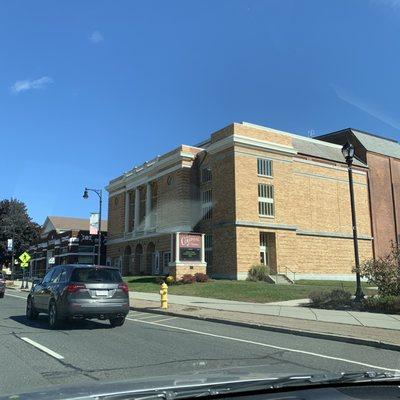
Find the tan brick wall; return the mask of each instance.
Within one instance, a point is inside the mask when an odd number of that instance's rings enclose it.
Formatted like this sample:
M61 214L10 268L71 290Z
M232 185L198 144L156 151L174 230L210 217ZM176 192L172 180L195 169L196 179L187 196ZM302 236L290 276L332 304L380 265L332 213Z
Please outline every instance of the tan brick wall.
M354 251L352 239L348 239L324 237L318 237L298 235L294 232L255 228L241 227L236 227L237 247L238 273L244 276L252 266L259 263L259 238L260 232L271 232L275 234L276 242L276 259L278 272L285 273L287 267L298 274L338 274L351 274L354 263ZM359 252L361 261L372 257L372 242L369 240L359 240Z
M125 225L125 193L121 193L116 195L109 197L108 206L108 239L122 235L124 233Z
M159 178L158 183L157 216L157 227L161 229L184 225L194 226L199 219L200 211L198 195L196 184L194 181L196 178L192 168L185 168ZM172 182L168 186L168 177L172 177Z
M291 136L275 132L271 130L265 129L261 129L240 124L234 123L234 134L240 135L255 139L274 143L292 147L292 140Z
M236 229L232 226L213 228L213 268L207 272L214 276L232 279L236 279L237 269L236 242Z

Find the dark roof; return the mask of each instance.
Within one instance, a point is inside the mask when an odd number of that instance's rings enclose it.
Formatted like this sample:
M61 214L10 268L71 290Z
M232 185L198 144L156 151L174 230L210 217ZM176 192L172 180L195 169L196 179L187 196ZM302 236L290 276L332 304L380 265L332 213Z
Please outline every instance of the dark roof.
M48 216L49 221L50 221L56 230L89 230L89 218L85 219L86 218L65 217L55 216ZM107 231L107 220L101 220L101 231Z
M298 135L294 136L293 134L292 140L293 146L297 152L302 154L324 159L342 163L345 163L345 161L341 150L342 146L314 139L304 137L304 138ZM359 160L355 159L354 161L354 165L363 166L367 166Z
M343 130L342 130L323 135L316 137L322 139L331 136L336 135L341 133L350 132L356 137L364 148L369 151L400 159L400 145L395 139L387 138L360 130L352 128L348 128Z

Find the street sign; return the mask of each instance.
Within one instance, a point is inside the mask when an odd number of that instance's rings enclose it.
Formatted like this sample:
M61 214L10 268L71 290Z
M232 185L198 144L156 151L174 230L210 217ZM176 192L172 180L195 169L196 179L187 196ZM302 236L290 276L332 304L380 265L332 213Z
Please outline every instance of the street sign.
M48 259L48 263L51 264L55 264L55 257L51 257Z
M22 262L20 266L22 268L27 268L29 265L29 263L26 263Z
M20 260L23 264L28 263L31 258L31 257L27 252L23 252L25 253L22 253L19 257Z
M8 239L7 242L7 249L8 251L12 251L13 249L13 239Z

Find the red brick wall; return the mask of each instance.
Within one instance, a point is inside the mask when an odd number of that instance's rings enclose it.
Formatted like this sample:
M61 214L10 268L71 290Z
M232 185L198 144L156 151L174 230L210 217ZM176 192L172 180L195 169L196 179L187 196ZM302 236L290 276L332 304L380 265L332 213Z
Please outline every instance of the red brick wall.
M400 230L400 160L394 159L392 157L391 162L392 185L393 191L394 201L394 205L396 221L397 235L399 242Z
M371 208L374 242L375 257L385 256L390 251L391 241L395 241L396 237L394 216L390 168L390 162L389 157L367 152L367 160L369 168L369 179L371 203Z

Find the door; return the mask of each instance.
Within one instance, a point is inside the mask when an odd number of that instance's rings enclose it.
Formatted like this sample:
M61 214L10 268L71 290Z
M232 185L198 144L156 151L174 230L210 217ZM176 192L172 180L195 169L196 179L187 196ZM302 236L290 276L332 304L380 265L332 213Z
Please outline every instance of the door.
M52 276L55 271L55 269L51 269L51 270L47 272L47 273L40 284L36 285L34 293L34 303L35 307L39 310L47 311L47 308L45 308L45 297L49 288L50 281Z
M269 265L269 259L268 244L268 240L267 233L260 233L260 264L264 265L268 267Z
M155 275L159 275L160 273L160 258L159 253L158 251L154 251L156 252L152 253L152 274Z

